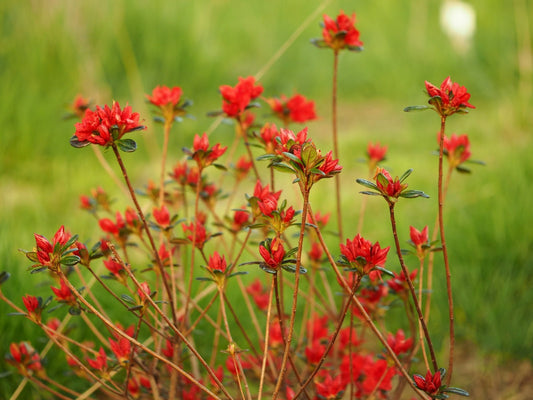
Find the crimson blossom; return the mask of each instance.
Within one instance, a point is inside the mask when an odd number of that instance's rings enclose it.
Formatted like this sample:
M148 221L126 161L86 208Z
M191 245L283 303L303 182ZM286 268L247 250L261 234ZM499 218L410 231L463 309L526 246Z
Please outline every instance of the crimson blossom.
M449 76L443 82L439 88L425 80L425 84L427 92L430 97L429 103L433 106L435 111L445 118L456 113L466 113L468 108L476 108L468 102L471 96L467 91L466 87L460 85L452 82Z
M290 122L303 123L317 118L315 110L315 103L306 99L306 97L300 94L296 94L290 98L287 98L284 94L279 98L273 98L265 99L268 104L277 117L281 119L286 127Z
M119 102L113 102L112 107L105 105L104 108L96 105L96 111L87 109L81 122L75 124L76 131L74 135L71 139L71 145L75 147L84 147L90 144L95 144L106 147L112 146L119 143L123 136L129 132L146 129L146 127L139 124L139 114L132 112L130 105L121 110Z
M355 27L355 12L350 16L348 16L341 10L338 16L334 19L327 15L323 15L323 21L322 40L314 40L311 42L320 47L328 47L337 52L343 49L347 49L353 51L362 51L363 42L359 39L360 33Z
M255 85L255 78L251 76L246 78L239 77L239 81L234 87L227 85L223 85L219 87L220 92L223 98L222 111L230 118L235 118L239 119L244 111L249 107L252 100L260 96L263 91L263 87L260 85Z
M417 387L425 392L434 398L434 396L438 395L441 385L441 370L438 370L435 374L431 374L431 371L428 370L425 378L420 375L414 375L413 378L415 383Z
M183 92L180 87L174 87L170 88L166 86L159 86L159 85L153 89L151 96L147 94L146 97L150 103L157 107L165 122L170 123L174 120L186 114L185 108L191 103L187 101L180 103L181 97Z
M453 134L449 137L444 134L443 141L443 153L447 156L450 168L455 168L469 159L471 155L470 146L468 135L464 134L460 135ZM440 143L440 131L437 138Z
M385 263L390 246L382 249L378 241L374 244L357 234L352 241L347 239L345 245L341 243L340 246L341 254L341 264L350 266L350 268L354 268L361 276L368 274L377 267L382 267Z

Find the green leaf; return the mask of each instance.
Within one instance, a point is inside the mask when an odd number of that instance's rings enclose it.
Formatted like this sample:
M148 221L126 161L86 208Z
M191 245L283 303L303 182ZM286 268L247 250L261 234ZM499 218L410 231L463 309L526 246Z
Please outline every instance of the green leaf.
M402 182L413 172L413 169L409 169L400 177L399 181Z
M219 110L217 111L211 111L206 113L207 116L210 117L217 117L225 114L224 113L224 112Z
M136 301L130 296L126 294L122 294L121 297L124 301L130 304L136 304Z
M71 137L70 142L71 146L77 148L82 148L87 146L91 143L88 141L79 141L77 137L75 135Z
M413 198L420 197L429 198L429 196L423 192L418 190L406 190L400 194L400 197L407 198Z
M355 180L357 181L356 182L368 188L379 191L379 188L372 182L368 180L359 178Z
M79 237L77 234L75 234L67 241L63 247L65 249L69 248L70 247L74 244L75 244Z
M454 387L447 387L441 391L443 392L456 394L462 396L469 397L469 393L466 391L462 389Z
M470 174L471 172L471 170L462 166L457 166L456 169L458 172L463 173Z
M246 271L238 271L233 273L232 272L229 276L228 274L228 278L230 278L237 275L245 275L249 273Z
M390 271L382 267L377 266L374 268L392 277L394 277L394 274Z
M378 196L382 196L381 193L370 191L363 191L359 192L360 194L369 195Z
M72 256L67 256L63 257L60 261L60 264L71 266L78 264L80 261L80 257L74 255Z
M256 159L257 161L270 160L274 160L279 159L279 156L274 154L263 154L265 155L258 156Z
M215 166L214 167L220 170L227 171L227 168L223 165L215 163L211 165Z
M295 155L289 152L283 152L282 154L291 160L299 164L300 163L302 162L300 158L299 158Z
M4 271L0 272L0 285L7 281L9 279L10 275L8 272Z
M206 277L196 277L196 280L201 281L207 281L216 282L213 279Z
M27 313L17 312L11 312L6 314L9 316L25 316L26 314Z
M134 140L130 139L121 139L116 142L117 145L120 150L124 152L134 152L137 148L136 142Z
M409 106L404 108L404 112L419 111L424 111L430 109L432 109L432 107L424 105L418 105L414 106Z
M128 307L128 309L126 310L131 311L135 311L143 308L143 305L135 305L137 306Z
M23 252L28 259L33 262L39 262L37 255L37 252L29 251L27 252L23 250L19 250L19 251Z
M287 165L283 163L273 163L272 166L275 169L281 172L295 173L296 171Z
M81 309L80 309L76 307L70 307L68 311L70 315L76 316L81 314Z

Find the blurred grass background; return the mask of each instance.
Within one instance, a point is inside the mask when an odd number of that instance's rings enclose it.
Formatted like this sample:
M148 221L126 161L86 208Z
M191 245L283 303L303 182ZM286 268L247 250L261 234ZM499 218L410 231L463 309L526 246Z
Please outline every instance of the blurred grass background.
M261 70L287 39L322 3L325 13L334 16L341 9L357 13L357 24L366 50L359 54L341 54L339 77L340 126L345 208L347 212L346 236L354 237L360 200L354 178L366 175L365 165L357 163L370 140L389 145L388 165L396 175L414 167L410 185L436 198L436 159L431 153L435 148L439 120L435 113L403 114L405 105L425 104L424 79L438 85L447 76L467 87L477 108L468 115L449 118L448 133L469 133L474 158L487 162L486 167L473 166L472 176L454 175L446 215L455 294L458 338L483 354L494 354L504 360L530 358L533 353L533 327L531 309L533 302L533 232L531 228L531 184L533 177L533 159L530 155L532 118L532 3L525 0L503 2L496 0L470 1L477 13L477 27L470 50L460 54L439 27L440 1L404 0L393 2L346 1L312 2L305 0L282 1L210 0L191 2L154 0L150 2L118 0L105 3L50 0L46 2L6 0L0 3L0 126L3 131L0 146L0 267L13 275L2 290L18 304L25 293L48 295L48 287L36 288L36 280L26 270L30 263L16 249L32 249L34 231L50 238L62 223L85 239L98 235L93 220L78 210L79 195L98 185L113 191L113 184L101 168L90 150L74 150L67 142L74 131L73 122L60 120L66 106L78 92L92 99L94 103L127 102L146 119L149 130L142 134L139 151L127 156L127 165L146 183L145 158L157 156L160 127L152 127L144 96L158 84L182 86L185 96L195 101L191 111L197 118L174 128L171 156L179 159L193 134L205 131L212 122L204 113L220 108L219 84L236 84L238 76L250 76ZM332 54L309 45L309 38L320 37L321 12L261 79L267 97L299 92L314 100L321 119L309 125L311 134L320 143L328 143ZM400 223L404 243L408 238L408 226L433 225L436 208L420 199L399 204ZM37 336L31 324L20 318L6 316L10 309L0 302L1 355L7 353L10 342ZM363 234L373 240L392 243L384 203L370 199ZM431 327L438 337L447 333L445 296L436 294ZM0 380L0 398L8 398L19 380L18 376ZM214 133L218 139L230 143L232 128L222 126ZM326 190L315 195L316 204L327 204ZM0 372L9 368L0 359Z

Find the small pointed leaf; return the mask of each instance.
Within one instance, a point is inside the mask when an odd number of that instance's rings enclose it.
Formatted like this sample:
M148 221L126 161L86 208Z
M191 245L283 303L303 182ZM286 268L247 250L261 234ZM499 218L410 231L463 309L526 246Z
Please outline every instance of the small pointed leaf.
M119 149L124 152L133 152L137 149L137 145L135 141L131 139L122 139L116 142L118 146Z

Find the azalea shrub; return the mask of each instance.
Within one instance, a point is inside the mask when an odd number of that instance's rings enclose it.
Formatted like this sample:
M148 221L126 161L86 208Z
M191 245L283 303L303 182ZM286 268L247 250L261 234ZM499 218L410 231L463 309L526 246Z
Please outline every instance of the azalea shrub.
M29 382L57 399L262 399L352 399L445 398L469 393L452 385L455 339L451 276L443 220L445 199L453 171L468 172L464 165L471 158L469 136L445 133L447 118L473 109L467 89L447 77L439 87L426 81L428 104L406 107L405 111L430 110L436 112L438 167L435 172L439 198L433 199L408 184L411 168L398 177L382 167L389 146L370 142L365 150L369 176L354 178L354 185L360 185L362 206L369 201L381 202L390 219L390 240L384 244L362 235L363 207L356 222L342 218L340 173L346 174L338 151L336 95L338 55L342 51L362 52L363 46L354 16L341 11L335 19L324 15L322 37L312 40L320 57L334 56L331 147L319 148L305 124L317 118L314 102L299 93L290 96L270 94L253 76L237 78L235 84L219 86L221 107L208 115L234 124L235 136L231 143L215 142L211 134L195 133L192 143L184 143L181 157L169 147L169 135L186 128L184 121L192 107L180 87L156 86L147 97L163 138L159 173L146 183L129 175L127 155L137 149L136 137L146 131L145 117L116 101L99 107L79 95L72 104L72 117L77 118L69 144L83 151L92 146L106 172L114 174L107 161L115 162L122 173L115 188L90 188L80 196L80 208L94 217L101 239L93 243L75 234L76 228L60 226L55 233L34 234L35 247L24 252L33 278L52 281L47 299L27 293L22 299L9 299L0 290L0 297L13 308L13 314L39 326L55 352L63 353L63 367L77 383L72 385L48 374L41 343L11 342L7 362ZM443 257L448 300L449 346L445 359L436 353L427 324L433 285L435 257ZM398 227L396 215L405 201L437 201L437 223L432 227ZM312 192L332 190L332 201L315 207L310 198ZM403 308L404 322L397 326L387 322L390 307ZM123 209L116 206L113 199L123 194L130 205ZM8 270L0 274L1 285L10 285ZM398 238L409 235L408 247Z

